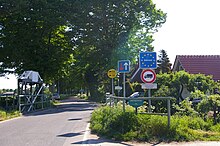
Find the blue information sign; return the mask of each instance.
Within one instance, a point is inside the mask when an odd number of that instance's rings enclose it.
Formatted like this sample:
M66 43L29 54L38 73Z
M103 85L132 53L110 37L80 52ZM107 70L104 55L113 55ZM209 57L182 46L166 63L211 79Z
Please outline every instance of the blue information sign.
M122 73L126 73L130 72L130 61L128 60L119 60L118 63L118 72Z
M150 68L151 69L156 69L157 67L157 57L156 52L140 52L139 59L139 67L142 69Z

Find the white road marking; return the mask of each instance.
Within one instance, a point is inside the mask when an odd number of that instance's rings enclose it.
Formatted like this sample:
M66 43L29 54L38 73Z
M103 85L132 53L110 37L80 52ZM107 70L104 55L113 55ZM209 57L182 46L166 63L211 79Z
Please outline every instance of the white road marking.
M3 123L11 121L18 119L22 117L22 114L21 116L10 119L4 120L5 121L0 121L0 124Z
M88 137L90 133L90 128L89 130L90 124L91 123L88 123L85 131L82 144L84 145L88 145L89 144Z

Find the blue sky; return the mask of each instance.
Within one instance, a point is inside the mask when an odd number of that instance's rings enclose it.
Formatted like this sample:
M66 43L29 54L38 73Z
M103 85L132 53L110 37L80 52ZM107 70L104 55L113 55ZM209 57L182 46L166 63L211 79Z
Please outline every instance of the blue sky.
M157 53L162 49L166 50L172 64L173 64L176 55L220 55L220 0L153 0L154 3L167 14L167 21L162 27L157 30L159 31L153 35L155 40L153 44ZM5 88L10 88L14 89L17 88L17 82L16 77L10 75L10 80L4 78L0 78L0 89Z

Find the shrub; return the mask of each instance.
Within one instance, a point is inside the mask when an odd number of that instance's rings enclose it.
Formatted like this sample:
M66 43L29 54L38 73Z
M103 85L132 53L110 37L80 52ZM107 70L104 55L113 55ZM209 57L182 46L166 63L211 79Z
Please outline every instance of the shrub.
M1 110L0 111L0 121L2 121L6 119L7 115L5 111Z
M93 113L91 119L91 126L92 132L95 132L99 134L103 134L109 137L113 137L117 139L128 139L127 137L128 135L130 140L131 139L130 135L134 136L135 134L131 132L136 130L133 130L136 128L135 124L137 124L137 120L136 116L134 112L131 112L131 110L134 110L130 107L126 107L128 108L126 110L129 112L123 112L122 108L121 107L113 108L107 106L96 109Z
M92 132L94 132L111 138L115 138L121 140L127 140L156 141L179 141L202 140L219 140L220 132L220 125L212 126L212 122L205 122L202 118L198 117L182 116L171 116L171 124L168 128L167 121L167 117L165 116L152 115L140 114L136 115L132 107L127 106L126 111L127 112L123 112L122 107L116 107L112 108L107 106L108 107L102 107L95 110L92 114L91 122L91 126Z
M3 110L0 109L0 121L3 121L4 120L13 118L18 117L20 116L20 112L18 111L14 111L16 110L8 112L7 112Z

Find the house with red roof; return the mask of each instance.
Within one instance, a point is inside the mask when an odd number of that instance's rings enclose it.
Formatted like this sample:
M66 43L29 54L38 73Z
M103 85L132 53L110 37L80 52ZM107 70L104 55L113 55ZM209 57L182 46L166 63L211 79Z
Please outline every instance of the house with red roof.
M179 71L184 70L189 73L192 74L198 74L198 73L202 74L209 75L213 76L213 80L216 81L220 81L220 55L177 55L174 63L172 71Z

